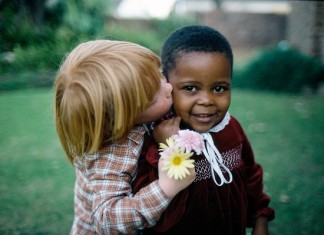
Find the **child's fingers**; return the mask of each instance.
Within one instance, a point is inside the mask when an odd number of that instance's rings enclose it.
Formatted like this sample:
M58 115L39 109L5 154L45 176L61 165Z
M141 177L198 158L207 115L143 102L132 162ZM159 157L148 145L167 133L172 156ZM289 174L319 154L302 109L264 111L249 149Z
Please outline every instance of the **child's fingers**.
M178 117L171 118L167 120L162 121L161 123L167 125L169 124L170 126L170 124L179 126L181 121L181 117L178 116Z
M181 117L180 116L176 116L178 117L173 118L174 124L178 126L179 126L181 121Z

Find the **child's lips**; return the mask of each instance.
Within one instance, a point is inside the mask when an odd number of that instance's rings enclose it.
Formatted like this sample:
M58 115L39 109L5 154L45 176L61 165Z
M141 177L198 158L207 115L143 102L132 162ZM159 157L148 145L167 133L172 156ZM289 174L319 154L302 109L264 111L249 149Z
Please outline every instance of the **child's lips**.
M195 119L199 122L210 122L214 120L215 114L192 114L192 117L193 115Z

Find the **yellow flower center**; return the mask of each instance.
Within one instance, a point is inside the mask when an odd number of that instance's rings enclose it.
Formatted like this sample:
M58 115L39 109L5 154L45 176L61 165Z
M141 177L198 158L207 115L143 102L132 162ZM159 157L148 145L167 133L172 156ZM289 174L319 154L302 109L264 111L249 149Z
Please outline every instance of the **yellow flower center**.
M177 156L173 158L173 164L178 166L179 165L180 165L182 161L181 157L179 157Z

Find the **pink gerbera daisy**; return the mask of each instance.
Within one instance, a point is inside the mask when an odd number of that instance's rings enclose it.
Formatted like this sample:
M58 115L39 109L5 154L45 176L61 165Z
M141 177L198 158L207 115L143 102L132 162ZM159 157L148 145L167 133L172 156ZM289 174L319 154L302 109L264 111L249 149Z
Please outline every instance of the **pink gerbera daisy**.
M180 130L178 133L178 135L174 135L173 137L175 142L175 145L182 149L184 149L186 153L188 153L192 151L192 150L196 152L196 154L200 155L204 146L204 142L202 136L198 133L193 131L187 130Z

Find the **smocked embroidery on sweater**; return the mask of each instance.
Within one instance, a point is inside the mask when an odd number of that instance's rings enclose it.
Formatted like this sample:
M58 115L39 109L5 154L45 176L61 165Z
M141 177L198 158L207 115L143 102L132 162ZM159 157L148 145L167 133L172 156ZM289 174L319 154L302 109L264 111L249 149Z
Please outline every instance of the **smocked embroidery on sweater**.
M230 150L222 153L223 159L225 166L226 166L231 170L240 166L241 162L240 159L241 161L242 144ZM223 174L225 171L222 170Z
M230 170L234 170L232 169L237 168L241 165L241 158L242 144L238 146L222 153L224 165ZM211 178L211 173L210 164L206 158L201 159L203 160L197 161L196 160L195 165L196 177L194 181L195 182ZM224 174L226 172L222 169L221 169Z

